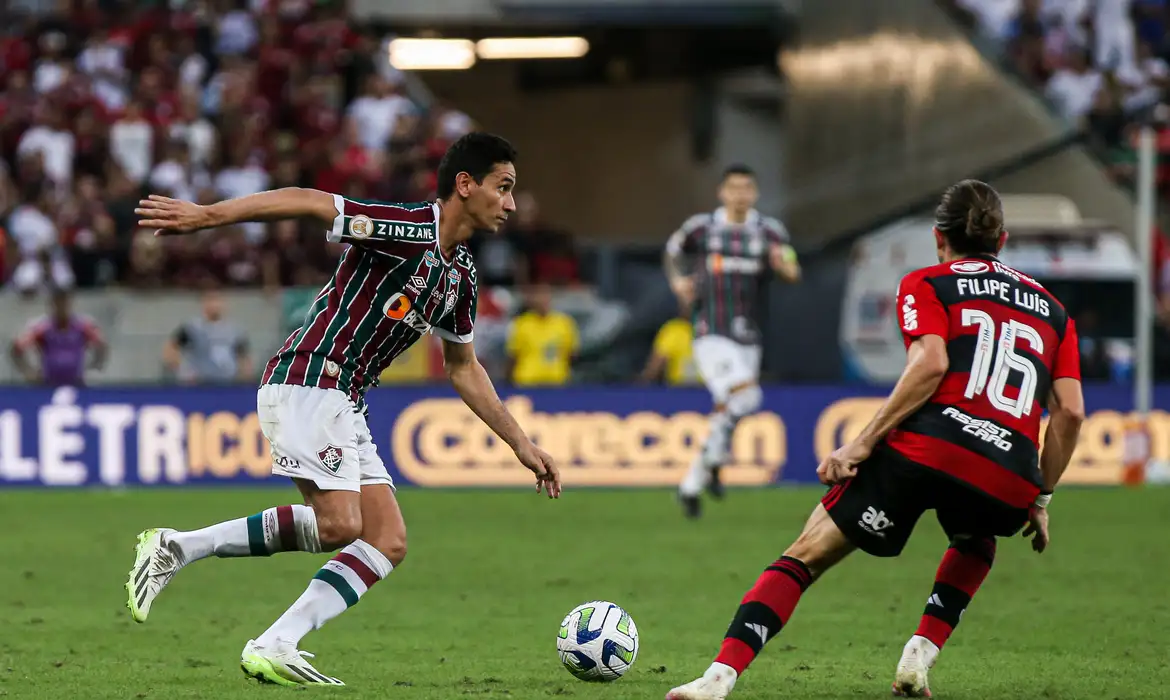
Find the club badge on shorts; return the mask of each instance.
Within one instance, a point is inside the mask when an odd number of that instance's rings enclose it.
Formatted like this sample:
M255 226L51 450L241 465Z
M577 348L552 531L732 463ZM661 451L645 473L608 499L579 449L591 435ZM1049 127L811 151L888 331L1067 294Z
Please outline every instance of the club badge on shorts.
M327 445L325 448L317 452L317 455L323 465L333 473L337 473L343 462L343 453L342 449L332 445Z

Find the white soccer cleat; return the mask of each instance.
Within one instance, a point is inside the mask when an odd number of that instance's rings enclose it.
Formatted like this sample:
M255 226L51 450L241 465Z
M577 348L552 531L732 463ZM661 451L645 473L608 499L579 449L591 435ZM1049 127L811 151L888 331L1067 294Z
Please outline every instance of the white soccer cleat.
M666 696L665 700L724 700L732 690L737 679L737 672L729 666L719 663L713 663L702 677L670 691Z
M144 623L148 616L153 602L179 569L186 563L179 552L167 545L164 538L177 531L167 528L148 529L139 534L134 565L130 571L126 587L128 596L127 605L135 622Z
M241 667L246 675L263 683L268 683L291 687L310 685L333 686L345 686L341 680L320 673L304 659L314 657L311 653L298 650L293 644L282 644L270 647L262 646L249 639L241 655Z
M937 659L939 649L933 642L915 634L905 645L902 656L897 667L893 688L893 695L899 697L932 697L928 684L928 672Z

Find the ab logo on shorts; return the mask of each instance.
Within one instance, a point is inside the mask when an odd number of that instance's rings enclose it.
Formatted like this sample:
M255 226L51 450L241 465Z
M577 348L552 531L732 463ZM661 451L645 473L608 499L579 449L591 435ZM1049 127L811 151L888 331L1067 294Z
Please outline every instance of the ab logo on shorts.
M880 537L886 537L883 531L895 524L885 516L884 511L876 510L872 506L867 508L866 512L863 514L859 524L863 529L870 533Z
M343 462L343 453L342 449L332 445L328 445L323 449L318 451L317 455L323 465L333 473L337 473Z

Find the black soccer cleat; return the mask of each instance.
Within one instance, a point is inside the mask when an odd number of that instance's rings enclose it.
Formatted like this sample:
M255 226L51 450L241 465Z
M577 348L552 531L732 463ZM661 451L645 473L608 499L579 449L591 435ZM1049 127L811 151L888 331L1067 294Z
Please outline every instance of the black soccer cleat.
M707 486L707 492L714 498L720 500L725 496L725 489L721 479L721 467L715 467L710 470L710 480Z
M683 509L684 518L693 519L698 519L701 515L701 502L699 496L687 496L679 494L679 500Z

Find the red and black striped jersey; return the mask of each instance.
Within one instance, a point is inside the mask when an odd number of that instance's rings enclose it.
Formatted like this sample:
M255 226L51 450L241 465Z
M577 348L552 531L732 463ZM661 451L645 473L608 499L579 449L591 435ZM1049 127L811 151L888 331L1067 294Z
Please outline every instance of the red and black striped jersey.
M1041 422L1054 379L1080 377L1079 349L1075 326L1061 303L1036 281L987 254L941 264L911 272L901 280L897 297L897 311L906 347L924 335L936 335L946 340L949 369L931 399L887 436L886 443L910 460L946 473L1013 507L1028 507L1043 486L1037 459Z
M765 291L764 284L770 272L769 255L771 247L788 243L789 235L783 224L774 218L762 216L752 209L745 223L739 224L728 222L723 209L693 216L671 235L666 246L668 254L687 256L693 260L696 285L692 320L696 337L712 334L731 338L743 343L754 344L760 342L756 321L760 297Z
M326 238L333 242L350 242L332 278L318 294L301 327L291 335L267 365L262 381L266 384L292 384L338 389L349 394L360 409L367 389L376 384L383 370L424 334L432 332L451 342L472 342L477 300L476 270L467 246L461 243L449 259L443 255L438 241L439 204L433 203L396 204L361 201L333 195L338 214Z

